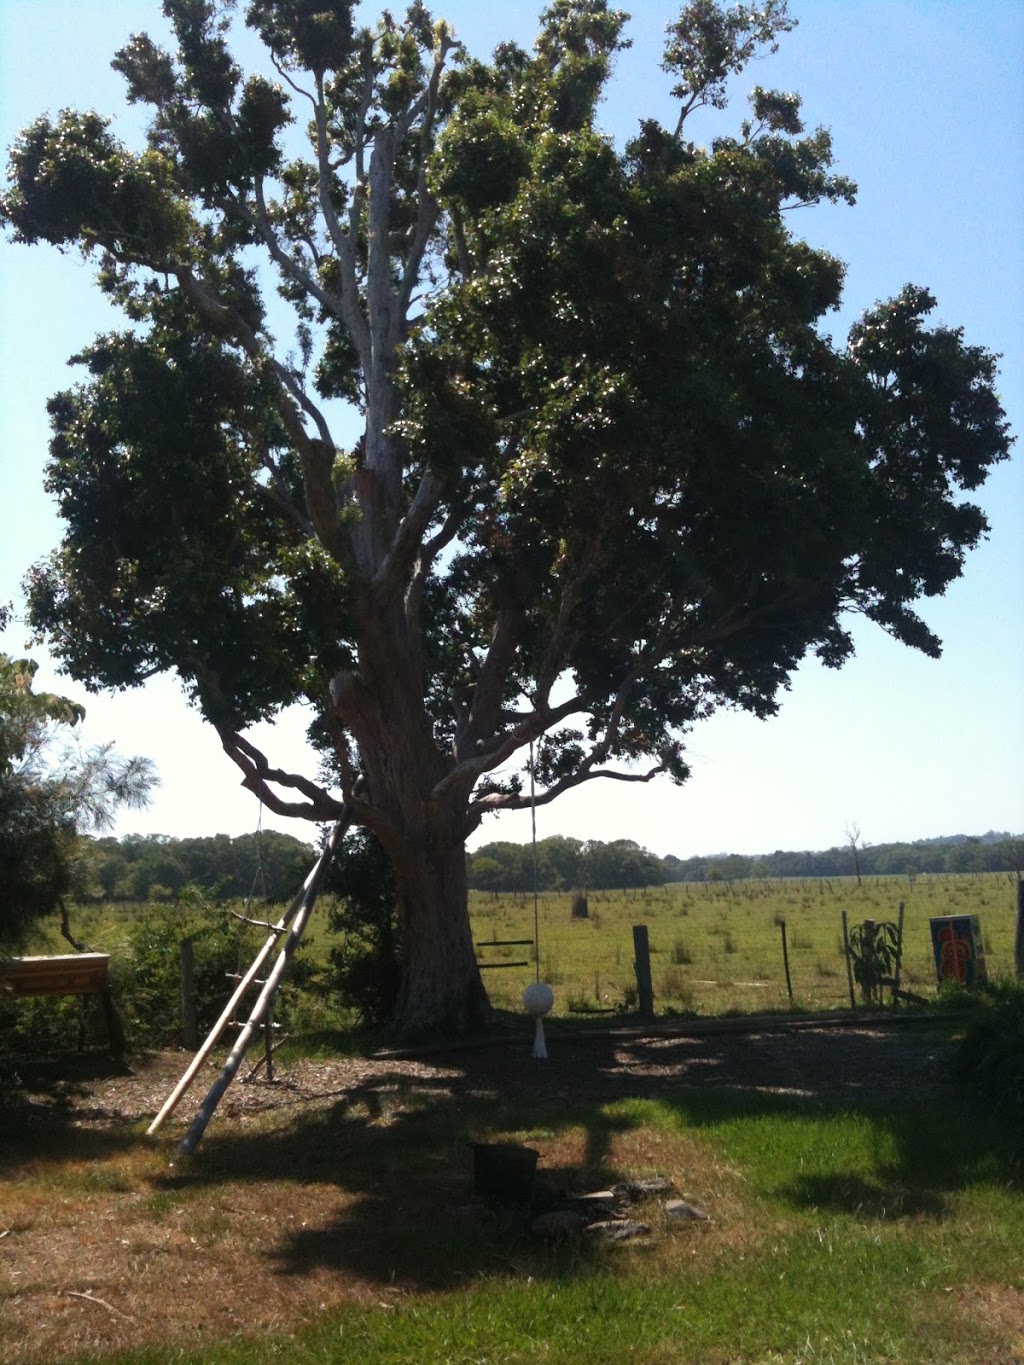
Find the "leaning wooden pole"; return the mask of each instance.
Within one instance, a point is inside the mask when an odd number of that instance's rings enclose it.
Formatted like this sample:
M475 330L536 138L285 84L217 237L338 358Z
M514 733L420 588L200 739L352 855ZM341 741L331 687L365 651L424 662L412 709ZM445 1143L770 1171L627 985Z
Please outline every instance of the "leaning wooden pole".
M240 979L228 1002L186 1070L147 1130L147 1135L154 1135L177 1106L235 1014L239 1003L249 987L256 978L261 967L300 906L309 881L309 877L302 889L295 897L281 918L271 930L266 941L246 972Z
M350 825L351 817L347 814L335 827L327 848L307 876L301 888L277 923L272 928L265 943L242 978L204 1042L147 1130L147 1135L154 1135L176 1107L236 1013L238 1005L282 935L303 903L312 885L318 885L323 874L320 870L325 858L330 863L337 841Z
M300 941L314 907L321 884L329 868L335 852L351 820L349 816L335 825L323 854L307 882L300 906L273 967L247 1021L179 1147L180 1154L187 1156L193 1153L221 1099L237 1072L252 1040L268 1012L286 969Z

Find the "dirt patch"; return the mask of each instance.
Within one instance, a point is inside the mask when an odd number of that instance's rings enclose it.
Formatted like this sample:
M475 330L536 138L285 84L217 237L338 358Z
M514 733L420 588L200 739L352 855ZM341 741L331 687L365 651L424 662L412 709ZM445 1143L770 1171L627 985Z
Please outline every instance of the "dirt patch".
M804 1030L696 1037L662 1035L550 1040L550 1061L534 1063L527 1044L436 1053L424 1058L308 1060L289 1064L275 1084L237 1084L229 1090L194 1163L176 1163L176 1145L214 1073L206 1071L160 1138L145 1139L145 1128L185 1065L184 1054L157 1054L121 1071L98 1058L29 1073L19 1105L2 1116L4 1140L0 1170L0 1362L58 1360L82 1352L108 1353L147 1342L201 1349L202 1343L249 1332L286 1332L345 1302L386 1309L407 1293L468 1282L484 1268L516 1267L516 1245L473 1200L465 1151L474 1123L514 1127L516 1113L564 1114L570 1132L529 1135L548 1163L598 1168L615 1156L618 1136L601 1109L607 1102L705 1089L849 1105L941 1093L949 1086L949 1047L881 1029ZM617 1153L656 1166L675 1158L667 1149L641 1150L627 1133ZM422 1263L426 1229L435 1237L437 1253Z

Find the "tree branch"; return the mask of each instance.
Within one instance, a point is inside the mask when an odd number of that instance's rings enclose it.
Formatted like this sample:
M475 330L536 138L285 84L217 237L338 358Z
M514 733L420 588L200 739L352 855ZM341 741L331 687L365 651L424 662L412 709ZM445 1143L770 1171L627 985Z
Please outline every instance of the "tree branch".
M86 944L78 941L72 934L67 906L63 898L60 898L58 902L60 913L60 929L62 937L78 952L87 952L91 951Z
M262 175L256 179L254 194L256 205L255 211L241 200L233 200L234 206L260 236L272 258L278 265L285 276L300 285L302 289L318 302L330 316L341 317L343 313L343 301L323 287L281 244L271 224L265 200Z
M180 265L173 271L181 288L215 333L234 338L254 363L265 369L269 366L280 386L276 409L300 457L308 512L323 546L342 564L352 565L351 549L341 531L332 479L334 446L325 423L315 406L302 394L293 375L267 352L258 335L238 310L221 302L213 288L194 274L188 266ZM318 440L309 435L300 417L299 404L319 417L326 435Z
M316 109L316 102L311 94L300 86L288 74L286 69L272 52L270 56L271 63L279 75L294 92L308 100Z
M427 581L437 555L458 536L471 504L468 499L456 507L451 508L445 520L435 535L420 545L418 557L414 563L406 595L405 608L406 623L411 635L418 632L419 615Z
M433 788L429 800L444 801L456 788L465 787L470 790L480 776L500 766L532 740L537 738L553 725L584 708L583 698L577 695L555 708L532 713L509 735L499 737L489 746L483 741L477 741L483 746L474 757L464 759Z
M275 462L266 457L262 463L272 478L269 486L261 486L260 490L269 501L289 518L304 537L312 538L316 531L312 523L288 492L282 475Z
M456 737L456 753L460 758L465 747L477 745L488 735L494 733L498 724L504 686L518 641L518 628L522 623L525 614L518 608L504 608L499 610L489 646L475 685L464 734Z
M224 750L243 773L242 786L253 792L267 808L280 815L316 821L339 820L345 811L345 803L334 798L326 791L300 775L272 768L264 754L242 736L225 726L215 723ZM284 801L268 785L272 783L299 791L310 799L305 803Z
M418 278L423 256L440 213L440 207L429 191L426 179L426 166L431 147L431 138L437 109L439 88L447 53L454 44L445 35L437 51L429 83L420 101L410 109L408 120L409 126L421 110L423 119L420 131L420 147L417 180L417 218L398 293L399 307L403 318L408 312L412 292Z
M351 221L348 234L343 229L331 200L330 192L333 175L330 162L330 146L322 78L317 79L317 97L314 102L318 172L318 198L325 225L341 266L340 316L348 330L365 376L370 372L370 338L359 295L356 266L356 244L358 237L358 219ZM357 127L357 142L372 92L372 77L368 89L364 88L363 102ZM353 193L353 209L359 193L360 170L357 165L356 187Z
M461 215L456 208L452 207L449 211L449 217L452 227L454 237L459 268L464 280L469 280L475 272L466 237Z
M503 810L520 810L548 804L566 791L587 781L599 778L630 783L647 783L664 771L663 765L659 764L646 772L633 774L611 769L598 769L577 772L565 778L531 799L529 795L506 793L489 793L470 802L469 809L471 815Z
M416 555L422 544L422 536L436 508L440 492L440 486L432 474L428 471L423 476L411 503L395 533L390 546L373 580L372 591L377 600L385 599L406 580Z

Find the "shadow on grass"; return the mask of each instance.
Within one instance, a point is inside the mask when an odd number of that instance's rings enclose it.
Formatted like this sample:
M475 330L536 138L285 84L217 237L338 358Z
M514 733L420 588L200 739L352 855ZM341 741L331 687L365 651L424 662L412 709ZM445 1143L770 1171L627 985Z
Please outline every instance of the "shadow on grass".
M530 1209L490 1209L472 1198L472 1142L478 1140L542 1140L582 1132L582 1156L573 1167L543 1164L540 1204L573 1188L594 1188L637 1173L617 1169L613 1161L617 1136L650 1123L705 1132L716 1150L725 1130L759 1118L796 1132L774 1167L770 1155L756 1179L762 1193L797 1210L826 1210L863 1219L942 1218L954 1193L977 1181L1005 1181L1012 1165L1003 1131L979 1120L964 1097L940 1084L924 1099L908 1080L890 1094L877 1079L889 1054L886 1039L791 1039L776 1037L613 1041L562 1048L547 1065L534 1063L522 1049L457 1053L430 1058L443 1072L378 1077L353 1087L328 1108L297 1114L287 1126L263 1133L211 1131L197 1156L166 1179L177 1189L198 1191L236 1180L289 1180L326 1187L322 1219L284 1235L273 1256L280 1273L299 1276L323 1267L380 1284L439 1290L500 1269L537 1275L584 1269L591 1257L544 1248L529 1236ZM868 1125L880 1155L867 1172L838 1171L799 1154L821 1124L853 1113ZM818 1059L813 1077L806 1065L808 1048L828 1053L835 1045L835 1057Z
M90 1049L80 1052L58 1053L45 1058L14 1058L9 1063L19 1078L19 1087L0 1097L0 1176L8 1178L28 1162L56 1167L65 1162L102 1161L138 1147L137 1123L127 1120L104 1122L109 1116L88 1106L89 1089L98 1081L133 1075L130 1065L114 1060L106 1050ZM82 1126L82 1119L97 1118L97 1126Z
M951 1088L948 1094L906 1095L901 1102L851 1104L843 1097L791 1096L744 1092L740 1089L677 1091L663 1101L678 1123L697 1130L741 1133L730 1158L756 1171L753 1183L763 1193L796 1209L848 1215L862 1221L946 1217L955 1197L975 1187L1018 1187L1022 1175L1019 1136L997 1113L980 1112L972 1095ZM760 1121L768 1127L774 1150L765 1151L757 1142L748 1158L742 1134ZM855 1118L865 1131L853 1139L849 1168L842 1170L844 1125ZM869 1171L855 1169L868 1152Z
M267 1182L288 1188L317 1186L317 1219L281 1232L271 1256L276 1270L287 1277L331 1270L368 1285L442 1291L495 1272L549 1277L586 1273L599 1253L583 1248L548 1247L529 1235L530 1209L490 1207L473 1197L472 1142L553 1140L551 1162L543 1162L539 1205L574 1188L593 1188L636 1173L614 1167L616 1138L648 1124L706 1134L711 1151L754 1176L752 1191L797 1210L823 1209L868 1220L905 1216L942 1218L953 1194L976 1182L1005 1183L1014 1168L1007 1133L944 1083L946 1056L922 1046L903 1078L892 1075L893 1054L888 1037L763 1035L753 1037L623 1039L552 1044L549 1063L535 1063L525 1046L433 1054L429 1064L372 1074L333 1097L220 1126L215 1121L196 1156L150 1178L153 1189L200 1201L221 1188ZM57 1161L69 1150L101 1159L138 1142L137 1131L74 1128L75 1107L70 1102L31 1123L36 1158ZM814 1159L812 1137L822 1125L854 1113L869 1129L880 1156L857 1171L837 1170L834 1161ZM743 1148L760 1120L766 1124L768 1152ZM574 1164L568 1165L559 1139L573 1131ZM797 1138L771 1150L785 1128ZM799 1156L805 1138L812 1158Z
M795 1205L835 1213L849 1214L858 1218L882 1221L910 1217L942 1218L947 1212L949 1204L948 1194L933 1188L911 1188L897 1180L892 1183L880 1183L856 1175L833 1174L800 1177L782 1191Z
M17 1115L0 1109L0 1182L16 1178L27 1171L33 1173L44 1167L56 1171L70 1163L103 1163L138 1150L139 1133L126 1125L116 1130L76 1127L56 1109L48 1109L43 1116L19 1110Z

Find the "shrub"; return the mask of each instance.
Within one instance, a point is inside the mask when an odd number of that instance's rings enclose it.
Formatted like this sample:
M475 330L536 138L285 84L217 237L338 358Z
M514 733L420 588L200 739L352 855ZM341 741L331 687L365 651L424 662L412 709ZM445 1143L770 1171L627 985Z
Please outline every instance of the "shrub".
M0 1070L10 1078L15 1076L16 1066L9 1054L42 1054L74 1048L83 1034L89 1042L100 1037L99 1011L90 1009L94 1002L90 997L0 997Z
M131 921L124 939L112 953L112 983L131 1045L167 1045L181 1042L180 994L181 988L180 944L185 937L192 939L198 1031L204 1036L217 1020L235 985L229 978L247 965L254 954L254 935L243 928L224 905L217 905L198 886L185 887L177 905L148 903ZM281 1006L287 998L279 995L274 1013L280 1018Z
M989 983L980 988L976 998L976 1011L968 1024L957 1054L956 1065L959 1076L976 1088L979 1094L999 1108L1016 1110L1024 1117L1024 981L1006 981Z

